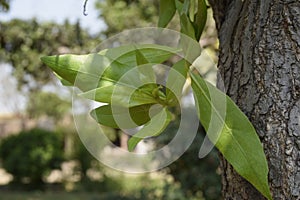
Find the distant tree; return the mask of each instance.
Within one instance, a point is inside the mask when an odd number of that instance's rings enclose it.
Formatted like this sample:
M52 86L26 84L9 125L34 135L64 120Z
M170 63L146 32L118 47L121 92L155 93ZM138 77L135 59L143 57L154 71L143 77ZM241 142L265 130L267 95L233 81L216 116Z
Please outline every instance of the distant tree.
M4 11L4 12L9 10L10 7L9 2L10 4L10 0L0 0L0 11Z
M28 20L14 19L7 22L0 22L0 63L5 63L12 66L12 75L17 79L17 88L20 94L24 94L28 99L26 109L30 117L39 117L42 115L48 115L54 119L60 119L66 110L68 102L62 100L54 94L41 92L42 87L48 84L56 84L57 80L53 78L53 73L44 65L39 61L39 57L50 54L81 53L89 52L94 47L93 42L96 42L88 32L82 29L79 22L71 24L66 20L63 25L50 22L45 22L41 23L34 19ZM27 117L21 111L15 111L24 122Z
M64 117L68 110L69 111L71 106L71 102L62 99L56 94L48 92L44 92L38 91L37 92L33 92L29 94L29 98L28 101L31 102L27 104L27 106L26 110L30 118L38 118L46 115L46 116L50 117L56 121L62 119L63 115Z
M127 0L107 0L105 1L97 1L96 6L100 12L100 16L105 22L108 28L104 32L107 36L114 34L124 31L126 29L144 27L150 26L155 27L157 23L158 19L158 12L159 0L141 0L137 1Z
M39 129L33 129L28 131L23 131L16 135L12 135L2 140L0 146L0 157L4 168L7 172L11 173L14 177L13 181L17 183L24 183L29 182L35 188L40 187L43 182L44 176L53 169L60 168L60 165L63 160L63 144L61 138L58 133L50 132L45 130Z
M8 22L0 22L0 62L10 64L13 68L13 74L17 80L19 89L27 88L29 90L38 90L44 85L52 81L52 72L40 62L38 58L42 56L42 55L72 53L85 53L90 51L93 46L92 44L91 36L84 30L80 26L79 22L73 25L67 21L62 25L54 23L39 23L36 19L26 20L15 19Z

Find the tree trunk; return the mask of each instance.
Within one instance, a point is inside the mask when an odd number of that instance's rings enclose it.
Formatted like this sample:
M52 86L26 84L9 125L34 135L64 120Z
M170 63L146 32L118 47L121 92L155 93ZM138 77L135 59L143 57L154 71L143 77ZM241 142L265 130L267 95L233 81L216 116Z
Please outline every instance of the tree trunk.
M300 0L267 0L263 1L253 0L209 0L214 13L220 40L219 68L220 74L218 82L224 81L225 89L228 94L248 117L253 124L263 144L269 167L269 182L272 195L274 200L284 199L299 200L300 196ZM246 199L255 200L264 199L251 185L237 174L226 160L222 159L221 163L222 173L223 195L224 199Z

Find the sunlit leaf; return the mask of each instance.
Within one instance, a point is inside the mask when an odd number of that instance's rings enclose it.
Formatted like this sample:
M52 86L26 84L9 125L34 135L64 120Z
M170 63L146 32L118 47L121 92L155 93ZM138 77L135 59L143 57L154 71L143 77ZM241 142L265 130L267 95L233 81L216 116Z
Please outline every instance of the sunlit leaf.
M268 174L268 168L266 159L263 148L254 128L248 119L238 107L234 103L231 99L215 87L201 78L200 76L191 74L193 91L199 116L201 123L207 132L209 138L238 173L256 187L263 195L269 199L271 199L267 176Z
M76 86L81 90L85 91L96 88L98 85L101 75L108 66L109 66L110 62L105 56L95 54L83 55L72 55L66 54L68 55L50 56L46 56L41 58L42 61L54 71L57 75L71 84Z
M163 62L181 50L159 45L149 44L145 44L143 45L131 45L109 49L103 50L97 54L79 55L72 55L48 56L42 57L41 60L53 70L57 75L71 84L74 85L83 91L87 91L98 87L105 86L110 82L113 84L117 83L124 74L130 70L136 67L136 53L138 49L150 63L159 63ZM139 78L134 74L129 74L136 77L134 79ZM140 85L140 82L136 83Z
M139 89L131 87L124 86L118 85L107 85L109 86L100 87L93 90L88 91L84 93L78 94L82 97L96 101L106 103L112 103L120 106L127 107L131 107L144 104L149 104L158 103L157 99L154 98L152 94L153 86L149 86L149 88L146 84L145 86Z
M168 110L165 106L160 112L150 118L152 119L147 123L146 123L144 127L140 130L133 136L128 140L128 149L129 151L133 151L136 146L142 139L150 137L157 136L162 133L163 130L165 129L172 119L172 114Z
M120 63L134 67L137 65L136 60L136 52L137 50L142 53L149 63L161 63L169 59L171 56L181 52L181 49L172 48L172 47L165 46L154 44L136 44L132 45L126 45L114 48L102 50L97 54L104 55L111 60Z

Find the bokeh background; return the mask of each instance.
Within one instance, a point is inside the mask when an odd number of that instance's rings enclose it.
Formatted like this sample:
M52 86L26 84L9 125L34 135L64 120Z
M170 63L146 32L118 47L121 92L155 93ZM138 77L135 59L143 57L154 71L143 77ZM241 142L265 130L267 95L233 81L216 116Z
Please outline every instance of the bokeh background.
M17 200L79 199L96 200L125 199L132 200L139 199L186 200L200 199L215 200L220 199L221 180L218 171L218 153L214 149L209 155L202 159L198 159L198 153L205 134L201 126L193 143L182 157L169 166L157 172L136 175L119 172L105 166L91 156L82 144L77 134L71 110L71 89L62 86L47 67L40 62L40 56L66 53L83 54L89 53L103 40L126 29L142 27L155 27L158 20L159 0L88 0L86 9L87 15L83 14L84 0L54 0L50 1L42 0L0 0L0 141L0 200ZM213 63L217 62L218 41L210 9L205 31L200 41L208 56L204 57L200 61L202 75L212 82L216 79L216 67ZM127 136L118 130L105 127L108 138L116 145L122 148L126 148ZM145 142L145 147L149 143L159 147L171 140L179 122L169 126L166 132L153 142L151 139ZM180 25L176 16L167 28L178 30Z

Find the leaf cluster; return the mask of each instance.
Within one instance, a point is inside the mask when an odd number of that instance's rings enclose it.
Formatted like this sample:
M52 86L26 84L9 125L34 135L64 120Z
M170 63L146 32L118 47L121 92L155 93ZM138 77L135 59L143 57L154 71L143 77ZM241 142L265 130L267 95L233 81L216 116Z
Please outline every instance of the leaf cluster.
M104 50L96 54L80 55L67 55L43 57L42 61L50 67L62 81L63 84L76 86L84 92L80 96L90 99L109 104L104 106L97 108L91 112L92 117L101 124L116 128L134 128L144 124L144 127L133 137L128 141L128 148L132 151L139 141L144 138L160 134L170 122L172 118L170 111L165 106L170 105L174 102L175 96L168 90L164 93L161 86L157 85L152 63L163 63L179 50L157 45L132 45L130 46L113 48ZM130 71L125 78L123 75Z
M160 0L160 8L158 26L161 27L166 27L170 22L174 16L177 10L180 20L181 32L186 35L198 41L204 29L206 23L207 17L207 6L205 0Z
M46 64L66 83L77 87L83 91L82 96L96 101L108 103L108 105L95 109L91 113L95 120L104 125L122 128L132 128L144 125L128 142L128 148L131 152L139 142L145 138L159 135L165 129L172 119L172 113L168 108L173 106L181 93L184 82L178 82L178 74L184 77L190 76L199 119L207 133L208 138L212 141L228 161L232 164L236 171L250 182L265 195L269 195L267 180L268 167L261 144L254 128L245 115L239 109L230 98L201 77L193 72L193 66L188 70L189 63L183 59L173 65L174 72L169 74L167 81L167 88L164 93L156 83L151 63L160 63L182 50L156 45L132 45L103 50L97 54L79 55L68 55L43 57L42 61ZM127 78L123 75L130 72ZM136 123L138 118L140 123ZM115 122L117 118L119 123Z
M104 125L121 128L132 128L144 125L128 142L128 148L131 152L142 139L159 135L168 125L173 117L170 107L178 105L184 82L177 81L179 76L190 79L199 119L205 130L209 139L218 149L239 174L247 180L268 199L272 199L268 185L268 167L261 143L253 126L242 112L229 97L201 77L194 69L193 62L200 54L200 48L188 41L198 42L205 26L207 13L207 8L205 0L160 0L159 26L164 27L170 22L176 12L179 14L182 36L180 40L180 49L173 48L157 45L130 45L104 50L98 53L78 56L70 55L43 57L42 61L50 67L66 85L76 86L84 92L80 96L97 101L107 103L107 105L93 110L91 114L95 120ZM173 72L168 75L166 89L156 83L155 76L153 69L153 64L162 63L178 52L182 52L186 57L172 66ZM123 9L133 1L122 1L119 9Z

